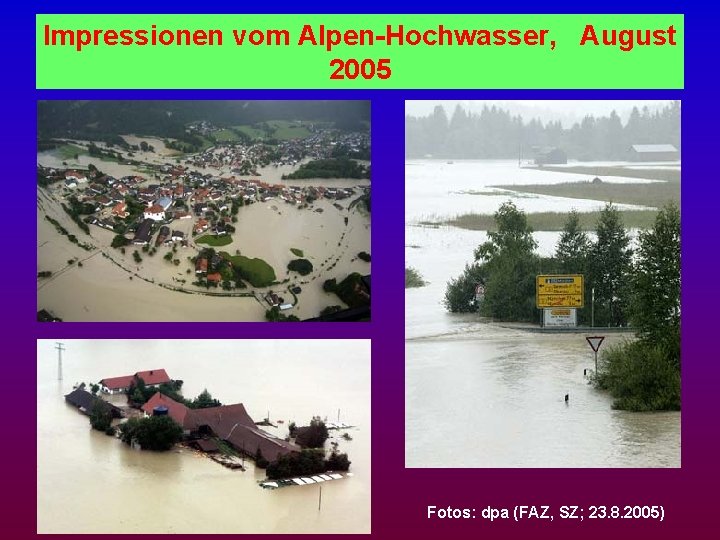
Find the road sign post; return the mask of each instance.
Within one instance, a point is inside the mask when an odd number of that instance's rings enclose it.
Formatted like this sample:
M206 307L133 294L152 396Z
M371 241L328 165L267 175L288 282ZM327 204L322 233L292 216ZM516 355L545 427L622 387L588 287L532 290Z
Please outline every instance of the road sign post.
M595 373L597 374L598 370L597 355L600 347L606 336L589 336L585 338L594 352L595 362Z
M538 309L549 308L582 308L584 305L584 282L583 275L577 274L564 274L562 275L554 274L552 275L540 275L536 276L536 305Z

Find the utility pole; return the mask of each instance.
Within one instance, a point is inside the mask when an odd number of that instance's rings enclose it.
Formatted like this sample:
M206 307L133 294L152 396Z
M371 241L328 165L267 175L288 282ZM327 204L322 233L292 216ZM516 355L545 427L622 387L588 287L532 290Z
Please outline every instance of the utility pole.
M319 488L319 494L318 511L322 510L321 509L322 495L322 486L320 483Z
M340 423L340 408L338 408L337 422Z
M594 286L591 290L591 327L594 327L594 309L595 291Z
M58 352L58 381L62 381L63 379L62 368L62 353L65 349L64 344L60 342L56 342L56 344L55 348Z

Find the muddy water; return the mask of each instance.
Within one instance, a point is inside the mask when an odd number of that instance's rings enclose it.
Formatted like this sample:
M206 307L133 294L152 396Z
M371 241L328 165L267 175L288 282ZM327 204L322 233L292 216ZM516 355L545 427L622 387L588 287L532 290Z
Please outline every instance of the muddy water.
M594 368L593 354L582 335L543 335L480 321L475 314L447 314L442 304L446 283L472 261L474 248L487 239L485 232L463 230L450 227L431 228L412 226L418 215L440 212L450 216L458 212L453 204L446 205L449 193L483 184L483 178L496 179L503 164L475 162L464 166L478 179L474 184L468 175L444 176L444 181L431 186L429 173L443 166L433 161L425 171L420 164L407 163L405 263L417 269L428 283L424 288L406 289L406 465L410 467L680 467L680 413L631 413L611 410L612 398L588 385L582 371ZM534 234L540 255L551 255L559 233L539 232ZM504 199L493 196L465 196L476 207L487 208L492 212ZM556 210L570 210L560 201L542 201ZM624 338L616 335L608 338L603 347ZM568 405L563 399L569 393Z
M369 533L370 527L370 347L368 341L116 341L66 341L62 382L57 381L57 358L53 342L38 341L38 431L37 526L40 533L273 533L347 532ZM318 511L319 486L290 487L274 491L263 490L255 483L265 477L250 464L247 472L231 471L187 450L155 454L132 450L118 440L90 430L87 418L65 403L63 397L77 381L88 381L161 367L166 368L171 377L185 380L184 395L195 396L206 387L224 403L244 402L251 416L258 421L269 413L272 420L285 420L277 429L265 428L279 436L286 436L288 421L306 422L316 413L335 421L340 407L340 420L359 427L350 431L352 442L333 436L351 460L354 477L322 485L322 509Z
M587 385L583 370L593 368L593 356L582 335L539 335L483 323L470 332L466 327L466 335L406 342L406 465L412 467L678 467L680 463L680 418L678 413L640 414L611 410L611 398ZM565 394L569 394L569 403L564 402ZM623 338L612 337L611 343Z

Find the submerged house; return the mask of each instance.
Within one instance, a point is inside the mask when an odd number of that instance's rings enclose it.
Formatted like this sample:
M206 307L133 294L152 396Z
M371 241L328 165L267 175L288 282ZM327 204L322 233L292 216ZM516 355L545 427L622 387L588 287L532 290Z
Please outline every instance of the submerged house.
M547 147L537 150L534 159L535 164L540 165L563 164L567 164L567 154L562 149L555 147Z
M182 427L185 435L197 438L209 435L213 435L227 442L238 451L250 456L255 456L259 450L265 458L271 461L277 460L280 456L301 451L300 447L286 441L258 428L247 412L243 404L236 404L200 409L191 409L158 392L141 408L147 416L167 414Z
M172 380L164 369L152 370L137 372L135 374L110 378L106 378L100 381L102 387L102 391L111 394L124 392L134 383L136 379L142 379L145 385L151 387L172 382Z
M85 390L84 385L81 385L65 396L66 402L74 406L82 413L89 416L97 402L101 402L109 407L113 418L121 418L123 415L121 409L112 404L105 401Z

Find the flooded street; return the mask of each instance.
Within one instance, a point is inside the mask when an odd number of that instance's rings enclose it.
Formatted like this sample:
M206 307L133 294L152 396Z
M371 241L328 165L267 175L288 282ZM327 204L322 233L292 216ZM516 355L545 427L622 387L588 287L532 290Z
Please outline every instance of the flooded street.
M457 180L448 172L430 181L431 175L419 165L406 165L406 209L405 264L418 270L428 285L405 290L406 350L406 467L680 467L680 413L635 413L611 410L612 398L588 385L582 370L594 368L593 354L582 334L541 334L481 321L476 314L449 314L442 305L446 282L461 273L466 263L472 262L474 248L486 239L486 233L449 227L428 228L413 225L424 214L454 215L467 209L489 214L507 199L499 196L460 195L462 203L448 203L448 193L471 188L471 176L479 179L497 177L498 162L464 164L464 170L473 170ZM582 209L575 200L565 201L549 197L540 199L516 199L518 207L531 211ZM535 232L539 255L552 255L560 233ZM633 334L608 334L603 349ZM428 161L430 171L438 171L442 164ZM529 200L540 206L537 210L522 206ZM560 175L536 171L550 179ZM596 209L604 204L592 201ZM563 399L569 393L568 405Z
M63 381L57 381L57 354L52 341L38 341L37 398L38 421L37 533L370 533L370 342L354 340L294 341L146 340L64 340ZM172 379L184 379L183 396L194 397L206 388L224 404L243 403L255 422L269 415L278 428L261 428L285 438L289 421L305 426L315 414L336 422L339 408L341 421L358 427L348 430L353 440L344 440L337 431L331 431L328 443L338 441L340 451L349 455L353 477L322 484L322 509L318 511L319 485L289 487L272 491L262 489L256 484L266 476L249 461L247 472L229 470L186 448L160 453L132 450L117 439L90 429L88 419L63 400L74 384L164 367ZM115 404L124 404L124 395L112 396Z

